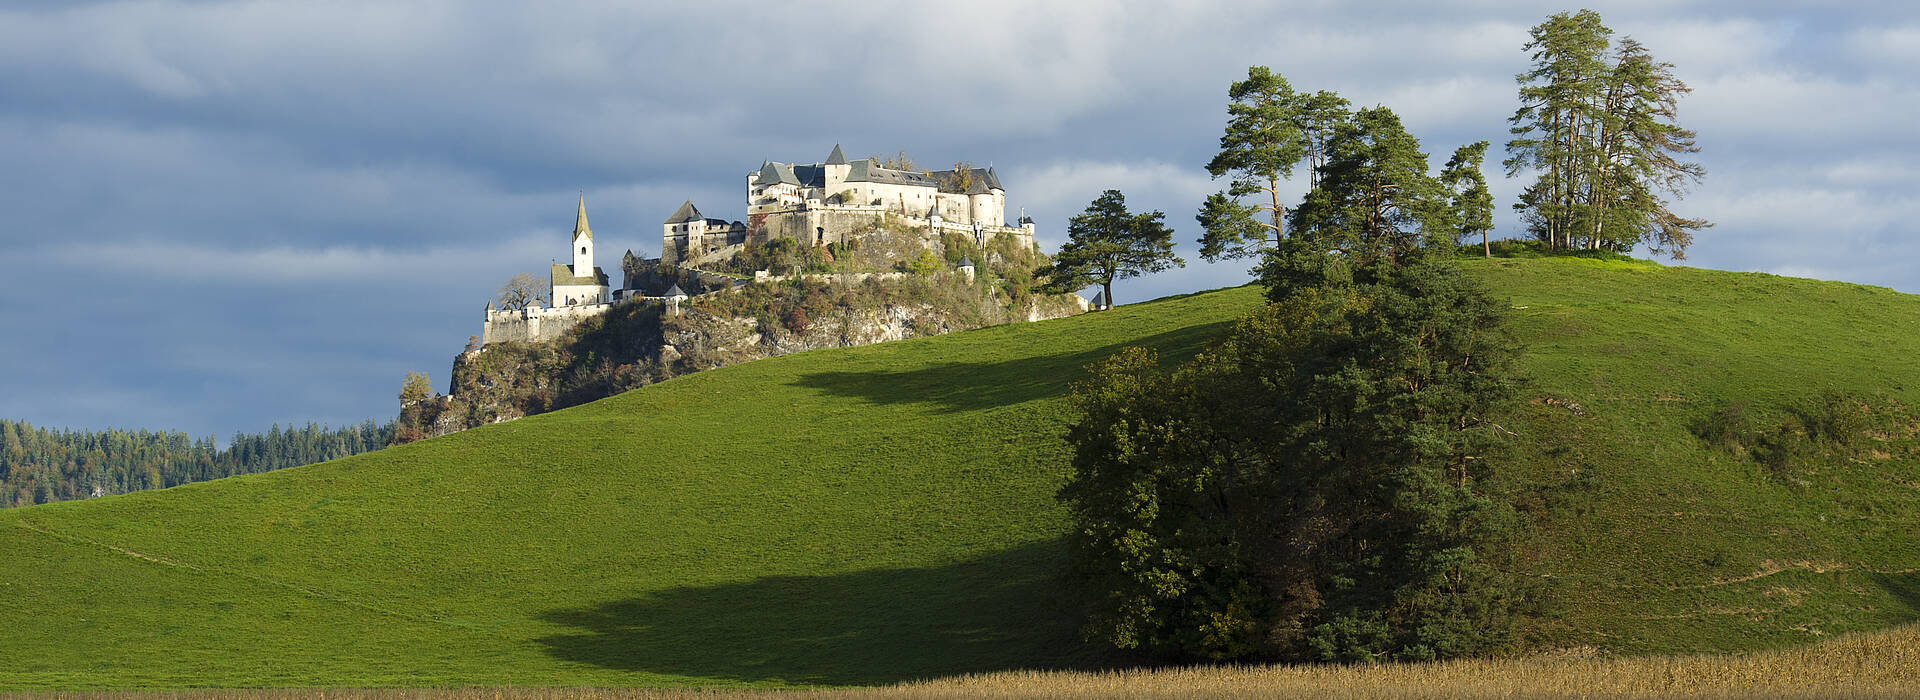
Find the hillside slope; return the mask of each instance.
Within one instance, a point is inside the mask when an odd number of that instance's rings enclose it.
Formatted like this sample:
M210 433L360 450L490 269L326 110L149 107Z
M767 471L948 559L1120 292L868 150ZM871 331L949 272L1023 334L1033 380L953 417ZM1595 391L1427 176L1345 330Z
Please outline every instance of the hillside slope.
M1193 352L1261 294L1240 288L1122 307L1111 312L866 347L795 354L683 377L587 405L324 464L145 493L0 512L0 688L207 685L868 684L973 671L1071 664L1074 630L1051 583L1062 559L1063 512L1051 497L1065 472L1065 388L1083 365L1127 344L1153 345L1175 360ZM1747 398L1759 422L1828 388L1913 404L1920 389L1920 298L1861 286L1638 264L1552 259L1467 262L1515 307L1531 399L1514 420L1519 497L1542 519L1529 564L1556 593L1534 643L1634 651L1769 647L1920 618L1920 476L1910 434L1893 429L1862 458L1807 457L1818 473L1772 469L1695 437L1692 428L1730 399Z

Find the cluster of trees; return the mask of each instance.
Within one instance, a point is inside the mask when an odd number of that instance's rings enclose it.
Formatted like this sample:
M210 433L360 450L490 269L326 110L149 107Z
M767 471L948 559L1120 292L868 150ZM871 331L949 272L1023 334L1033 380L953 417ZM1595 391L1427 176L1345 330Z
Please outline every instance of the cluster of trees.
M1258 255L1270 305L1236 323L1227 337L1192 361L1169 371L1150 350L1128 349L1097 365L1074 393L1083 417L1070 429L1074 473L1059 495L1074 515L1075 576L1088 613L1088 637L1120 648L1218 660L1301 659L1356 661L1435 658L1483 653L1507 643L1524 590L1508 567L1520 523L1495 482L1501 430L1492 420L1509 406L1511 351L1503 330L1504 308L1452 266L1455 238L1485 218L1484 184L1450 171L1477 168L1485 142L1460 150L1445 174L1431 175L1419 143L1384 106L1339 114L1344 102L1325 92L1302 97L1265 68L1256 68L1229 92L1235 103L1215 171L1234 183L1204 205L1207 256ZM1312 164L1313 185L1304 202L1289 210L1278 202L1279 180L1302 160Z
M1497 479L1502 430L1495 422L1511 402L1510 351L1502 332L1504 308L1451 267L1452 242L1389 226L1392 235L1367 237L1358 227L1325 230L1317 241L1291 236L1276 243L1283 256L1263 276L1272 304L1238 321L1225 338L1190 362L1168 370L1150 350L1127 349L1096 365L1073 393L1082 416L1068 434L1074 452L1072 476L1059 495L1072 512L1073 576L1086 610L1089 640L1168 656L1222 660L1417 660L1488 653L1507 644L1527 591L1511 568L1521 524ZM1329 238L1358 254L1346 257L1322 245Z
M1685 157L1698 151L1695 132L1677 125L1677 101L1690 91L1668 63L1656 60L1645 46L1628 37L1615 44L1597 12L1556 13L1530 32L1531 69L1517 76L1520 106L1510 119L1507 176L1535 176L1514 205L1533 236L1552 250L1606 249L1624 253L1644 244L1652 252L1683 258L1695 232L1713 224L1673 214L1670 202L1703 177L1705 168ZM1484 140L1459 147L1438 174L1429 175L1425 156L1391 110L1380 106L1356 109L1337 93L1296 91L1284 77L1257 65L1229 88L1228 121L1208 171L1229 186L1204 200L1199 211L1201 257L1211 261L1269 255L1293 232L1314 239L1332 228L1358 226L1372 236L1397 228L1425 236L1480 237L1483 254L1491 257L1492 199L1482 168L1490 143ZM1111 281L1179 265L1171 250L1169 230L1129 220L1117 191L1109 191L1072 222L1068 241L1050 272L1060 290L1100 284L1111 302ZM1305 169L1308 194L1298 203L1285 201L1296 169Z
M1704 175L1703 167L1683 158L1698 151L1694 132L1676 124L1678 99L1691 91L1674 73L1672 64L1655 60L1645 46L1628 37L1613 45L1609 30L1594 11L1556 14L1532 29L1526 49L1531 52L1533 68L1518 76L1521 105L1510 120L1513 139L1507 144L1509 176L1530 170L1539 175L1514 206L1522 213L1531 233L1551 248L1628 250L1643 242L1650 250L1682 258L1696 231L1711 225L1708 221L1677 216L1669 208L1668 197L1678 198Z
M1207 198L1196 217L1202 228L1201 255L1210 260L1269 256L1279 251L1286 239L1298 237L1346 256L1397 251L1407 246L1380 237L1432 236L1452 240L1490 231L1492 200L1480 169L1489 144L1483 141L1459 147L1440 174L1430 174L1426 155L1395 113L1383 106L1350 110L1350 102L1330 91L1297 92L1285 78L1259 65L1229 88L1229 119L1220 141L1221 151L1207 166L1213 177L1228 179L1228 188ZM1303 200L1290 208L1281 198L1296 170L1305 164L1309 189Z
M0 506L20 506L130 492L309 464L379 449L393 441L394 424L377 425L372 421L331 429L311 422L302 428L273 426L268 433L236 433L223 449L210 437L194 439L182 432L50 430L22 422L0 419Z
M1454 267L1456 243L1477 233L1486 255L1493 202L1481 170L1490 142L1462 145L1436 174L1416 137L1384 105L1357 109L1332 91L1302 92L1265 67L1229 87L1228 121L1208 171L1228 184L1200 206L1201 255L1208 259L1256 257L1270 304L1238 321L1225 337L1188 363L1167 369L1151 351L1131 347L1096 365L1073 393L1082 415L1069 431L1074 472L1059 494L1073 515L1074 576L1087 614L1088 638L1118 647L1192 658L1362 661L1488 654L1507 645L1532 591L1513 565L1525 524L1503 496L1501 417L1513 411L1513 345L1505 330L1505 308ZM1507 172L1537 176L1517 203L1532 234L1552 249L1650 249L1680 258L1703 221L1674 215L1666 202L1704 173L1683 155L1697 151L1692 132L1675 125L1675 104L1687 87L1631 38L1612 46L1597 14L1558 13L1532 30L1533 69L1519 77L1521 106L1512 119ZM1055 279L1105 282L1177 263L1158 215L1132 216L1112 190L1074 221ZM1297 168L1307 171L1307 194L1296 203L1283 196Z

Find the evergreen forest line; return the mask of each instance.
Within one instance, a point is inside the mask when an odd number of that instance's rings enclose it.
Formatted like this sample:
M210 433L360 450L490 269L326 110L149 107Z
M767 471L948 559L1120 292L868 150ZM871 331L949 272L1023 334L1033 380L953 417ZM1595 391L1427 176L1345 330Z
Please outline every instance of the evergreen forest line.
M393 422L381 426L370 419L358 424L333 428L310 422L301 428L273 426L267 433L236 433L223 449L211 436L195 439L182 431L48 429L20 421L0 419L0 507L15 507L112 495L311 464L381 449L391 443L395 430Z

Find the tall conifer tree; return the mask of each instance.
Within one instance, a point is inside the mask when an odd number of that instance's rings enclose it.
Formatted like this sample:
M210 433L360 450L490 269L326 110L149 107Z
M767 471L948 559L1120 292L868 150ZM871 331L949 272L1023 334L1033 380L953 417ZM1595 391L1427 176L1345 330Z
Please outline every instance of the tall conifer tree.
M1506 169L1510 178L1530 169L1538 175L1516 204L1537 237L1553 248L1628 248L1644 242L1656 251L1681 258L1695 231L1712 224L1672 214L1666 197L1679 197L1705 174L1702 167L1681 157L1698 151L1694 132L1677 126L1677 101L1690 90L1674 75L1671 64L1654 60L1644 46L1628 37L1610 54L1611 33L1596 12L1558 13L1532 29L1525 49L1531 52L1534 67L1518 76L1520 106L1509 120L1514 138L1507 145Z
M1221 150L1206 166L1213 178L1229 177L1229 188L1208 197L1197 218L1203 227L1202 256L1209 260L1254 256L1285 237L1286 206L1282 204L1282 186L1308 151L1310 141L1301 124L1302 102L1286 79L1263 66L1249 67L1248 79L1229 85L1228 123L1219 141ZM1250 196L1252 204L1241 201Z
M1448 191L1451 217L1456 239L1479 233L1483 240L1483 255L1490 258L1490 242L1487 234L1492 228L1492 198L1482 170L1485 154L1490 144L1484 140L1458 148L1442 170L1441 181Z

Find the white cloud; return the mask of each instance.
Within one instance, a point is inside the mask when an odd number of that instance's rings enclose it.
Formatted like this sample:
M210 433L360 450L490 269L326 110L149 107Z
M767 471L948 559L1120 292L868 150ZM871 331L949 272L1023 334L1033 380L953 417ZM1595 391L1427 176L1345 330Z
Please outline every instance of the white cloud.
M416 284L470 277L473 271L498 267L502 261L521 261L522 267L537 267L534 261L564 251L550 234L527 232L491 245L398 249L358 246L233 248L190 243L140 241L63 246L64 252L117 279L166 282L309 288L315 285L356 285L372 281L413 280Z
M1106 189L1117 189L1130 194L1150 193L1157 199L1189 200L1195 206L1209 194L1225 187L1224 183L1214 182L1203 168L1181 166L1152 160L1134 162L1068 160L1033 166L1018 166L1007 169L1022 186L1013 196L1035 208L1079 211Z
M1882 65L1897 71L1906 71L1911 78L1912 67L1920 62L1920 25L1908 25L1860 28L1852 32L1844 43L1850 53L1868 64Z

